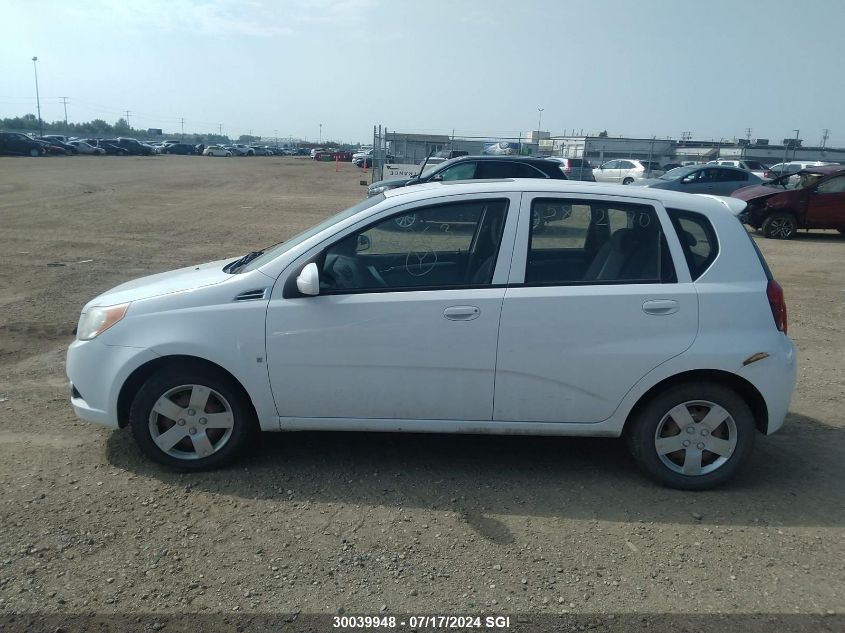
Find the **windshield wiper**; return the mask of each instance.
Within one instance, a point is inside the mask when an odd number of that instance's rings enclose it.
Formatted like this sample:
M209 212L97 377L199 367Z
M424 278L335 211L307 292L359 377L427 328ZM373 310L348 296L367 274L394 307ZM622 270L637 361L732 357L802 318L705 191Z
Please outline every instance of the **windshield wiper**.
M229 273L233 273L264 253L264 251L253 251L226 265L223 269L224 272Z

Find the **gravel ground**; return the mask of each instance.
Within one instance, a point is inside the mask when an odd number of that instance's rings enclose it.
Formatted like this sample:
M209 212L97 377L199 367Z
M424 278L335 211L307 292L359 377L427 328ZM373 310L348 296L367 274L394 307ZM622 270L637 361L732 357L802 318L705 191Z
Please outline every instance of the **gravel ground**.
M10 614L334 614L475 613L536 614L802 614L816 616L814 630L841 630L845 608L845 470L845 334L845 239L832 232L804 235L785 243L756 238L786 293L800 367L792 409L783 432L759 440L748 469L727 489L694 494L660 489L641 478L618 441L584 439L311 433L266 435L251 456L229 469L203 474L173 474L143 459L127 431L112 432L74 419L68 400L63 358L82 304L99 292L134 277L246 252L293 234L363 197L359 168L280 158L224 159L171 157L0 159L0 616L8 629L37 630Z

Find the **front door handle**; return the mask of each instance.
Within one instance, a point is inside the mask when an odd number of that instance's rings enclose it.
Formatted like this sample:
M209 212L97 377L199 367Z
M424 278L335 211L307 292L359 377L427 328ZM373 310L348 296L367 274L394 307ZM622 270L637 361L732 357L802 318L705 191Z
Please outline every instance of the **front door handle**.
M646 314L655 315L667 315L675 313L679 310L679 303L675 300L648 300L643 303L642 309Z
M460 305L458 306L451 306L446 308L443 314L446 319L457 321L467 321L475 319L480 315L480 309L475 306Z

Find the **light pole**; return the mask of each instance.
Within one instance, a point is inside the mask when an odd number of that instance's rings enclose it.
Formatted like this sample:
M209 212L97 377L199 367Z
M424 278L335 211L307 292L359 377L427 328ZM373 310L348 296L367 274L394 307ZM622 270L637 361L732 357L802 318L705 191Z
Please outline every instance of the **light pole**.
M793 145L793 161L795 160L796 152L797 152L798 140L798 139L800 131L801 130L795 129L796 136L795 137L795 142Z
M35 82L37 103L37 107L39 127L39 135L43 137L43 123L41 115L40 104L40 99L38 83L37 70L37 56L33 56L32 58L34 69Z
M319 123L319 130L318 145L321 145L322 143L322 123Z
M542 113L544 109L545 108L537 107L538 113L538 125L537 129L538 133L538 139L539 137L539 133L541 129Z

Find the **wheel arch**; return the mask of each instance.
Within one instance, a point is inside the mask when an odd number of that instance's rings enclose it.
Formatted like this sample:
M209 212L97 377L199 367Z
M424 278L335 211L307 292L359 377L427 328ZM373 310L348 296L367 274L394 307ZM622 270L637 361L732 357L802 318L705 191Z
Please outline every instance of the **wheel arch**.
M723 370L709 369L687 371L668 377L654 385L642 395L628 413L623 430L623 435L629 424L648 403L652 399L662 391L683 383L709 382L721 385L733 390L747 403L752 412L756 428L763 434L767 434L768 428L768 408L762 395L754 385L743 377Z
M117 411L118 423L120 428L127 426L129 419L129 412L132 401L135 395L147 379L157 371L169 365L178 364L194 365L220 373L232 380L250 406L255 419L258 419L256 407L249 393L240 381L230 372L220 365L204 358L188 355L168 355L153 359L135 369L126 379L120 389L117 402Z

